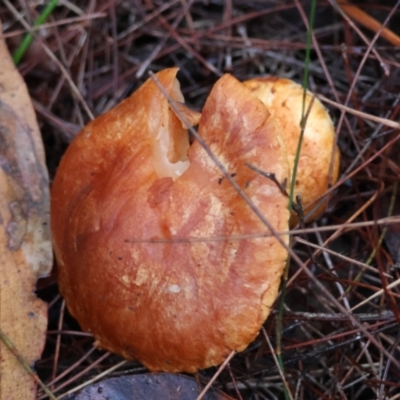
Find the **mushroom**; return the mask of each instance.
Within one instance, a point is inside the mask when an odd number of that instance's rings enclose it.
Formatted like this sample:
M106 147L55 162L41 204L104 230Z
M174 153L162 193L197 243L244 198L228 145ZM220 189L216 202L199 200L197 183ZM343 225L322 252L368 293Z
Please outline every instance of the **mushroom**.
M233 351L242 351L255 339L275 300L288 252L272 234L254 238L248 234L268 231L246 202L231 185L197 140L190 147L187 131L153 80L148 80L130 97L110 111L89 123L72 142L61 161L53 184L51 209L53 242L58 265L59 285L69 310L85 331L93 333L96 345L130 359L137 359L151 370L192 372L219 364ZM289 215L286 198L275 184L247 167L248 163L275 174L280 183L290 176L286 151L276 123L269 115L264 104L241 83L230 75L225 75L214 85L202 112L197 132L277 232L288 230ZM158 72L157 78L174 101L183 102L176 75L178 69L173 68ZM283 242L288 243L288 235L282 235Z
M335 144L335 132L333 123L326 109L318 99L314 98L305 126L302 146L296 176L295 195L301 194L305 221L309 222L322 214L326 207L326 201L320 202L321 197L325 194L330 185L334 184L337 180L339 172L339 165L340 155L339 150ZM279 130L286 144L290 168L293 172L295 157L301 130L300 123L302 117L303 99L304 90L300 85L288 79L275 77L261 77L245 81L244 84L264 103L274 119L279 126ZM305 113L314 97L308 90L305 97ZM292 219L292 225L296 222L297 218L293 214Z

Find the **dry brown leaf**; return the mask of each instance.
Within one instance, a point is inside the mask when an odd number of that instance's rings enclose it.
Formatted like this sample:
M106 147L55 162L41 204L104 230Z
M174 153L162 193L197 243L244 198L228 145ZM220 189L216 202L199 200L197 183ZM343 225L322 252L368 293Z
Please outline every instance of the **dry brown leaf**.
M49 231L49 201L48 176L44 160L44 152L39 129L26 86L14 65L4 41L0 39L0 220L0 328L9 338L26 361L32 365L41 355L45 341L47 322L47 309L45 304L33 294L37 278L48 274L52 264L52 255ZM21 366L15 357L0 340L0 399L34 399L36 390L34 381Z
M386 27L382 27L382 23L378 21L365 12L359 7L351 4L346 0L339 0L338 3L344 12L350 17L375 33L381 30L380 36L385 39L396 47L400 46L400 38L397 34Z

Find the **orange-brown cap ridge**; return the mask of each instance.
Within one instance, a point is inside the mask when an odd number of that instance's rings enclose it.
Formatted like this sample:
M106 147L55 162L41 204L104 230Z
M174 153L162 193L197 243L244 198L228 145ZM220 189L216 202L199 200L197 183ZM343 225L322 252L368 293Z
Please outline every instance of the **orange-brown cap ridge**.
M295 194L301 194L304 214L311 213L305 220L309 221L319 216L325 209L325 203L313 211L317 202L326 192L330 184L334 184L337 180L339 172L339 163L340 157L339 150L335 144L335 132L333 123L326 109L318 99L315 98L307 119L296 177ZM260 77L243 82L265 105L279 126L279 130L286 144L290 168L292 172L301 129L300 125L303 103L303 88L298 84L288 79L273 77ZM307 112L313 96L308 90L305 99L305 112ZM333 160L331 176L329 179L331 160ZM292 222L297 221L294 217Z

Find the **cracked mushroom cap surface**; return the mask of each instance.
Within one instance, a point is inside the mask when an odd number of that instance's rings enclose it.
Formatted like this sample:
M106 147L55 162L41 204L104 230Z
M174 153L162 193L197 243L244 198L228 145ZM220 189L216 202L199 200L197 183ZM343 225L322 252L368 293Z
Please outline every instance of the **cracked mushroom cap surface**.
M52 189L52 230L55 253L57 258L60 289L70 311L85 331L93 333L98 346L130 359L137 359L151 370L191 372L222 363L232 350L241 351L256 337L275 300L288 252L274 236L240 239L236 236L269 232L224 176L197 141L190 146L186 130L153 80L149 79L130 97L110 111L91 122L77 135L62 159ZM244 163L250 163L266 171L273 172L281 183L288 178L289 172L286 151L276 125L269 117L262 102L231 75L224 75L214 86L203 109L198 130L200 135L265 217L278 232L288 230L287 200L274 183L251 170ZM176 75L176 68L160 71L156 77L174 101L183 101ZM282 235L283 242L288 243L288 236Z
M329 187L337 181L339 172L340 154L339 150L335 143L335 129L328 112L319 100L315 98L307 119L296 177L295 194L301 194L304 214L311 213L306 219L307 222L318 217L325 209L326 204L322 203L315 211L316 201L327 192ZM292 172L301 130L300 125L303 103L303 90L302 86L289 79L274 77L261 77L248 80L244 83L265 105L279 126L279 130L286 144L290 168ZM305 101L305 114L307 112L313 96L311 92L307 91ZM331 177L329 177L331 168ZM292 222L296 221L295 217Z

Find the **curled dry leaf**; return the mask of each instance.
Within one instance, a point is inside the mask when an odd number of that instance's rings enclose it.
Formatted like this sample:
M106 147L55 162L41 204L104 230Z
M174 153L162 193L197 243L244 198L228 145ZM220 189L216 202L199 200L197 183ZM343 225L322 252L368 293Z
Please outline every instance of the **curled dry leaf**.
M49 199L48 178L44 160L44 152L36 117L24 82L14 66L4 41L0 39L0 57L1 61L0 76L0 327L27 362L31 364L40 357L44 344L47 325L47 306L34 295L35 284L38 277L47 275L52 265L52 255L49 231ZM35 399L35 383L0 340L0 398L5 399Z
M149 80L129 98L112 110L88 124L72 143L61 161L52 189L52 229L55 252L58 260L60 289L72 314L85 330L93 333L99 346L131 359L137 359L153 370L190 372L221 363L233 350L241 351L255 338L275 299L288 252L274 236L255 239L227 240L232 236L263 232L267 229L246 202L231 185L197 141L189 147L188 135L155 82ZM276 184L246 167L247 162L275 175L280 183L290 176L286 150L275 123L269 118L263 103L231 75L225 75L215 84L202 111L198 131L211 150L277 231L287 231L289 215L286 198ZM158 80L175 101L183 102L174 67L157 73ZM223 241L190 242L191 237L226 237ZM151 239L166 239L164 243L150 243ZM177 242L174 238L188 239ZM287 244L287 236L281 236Z

